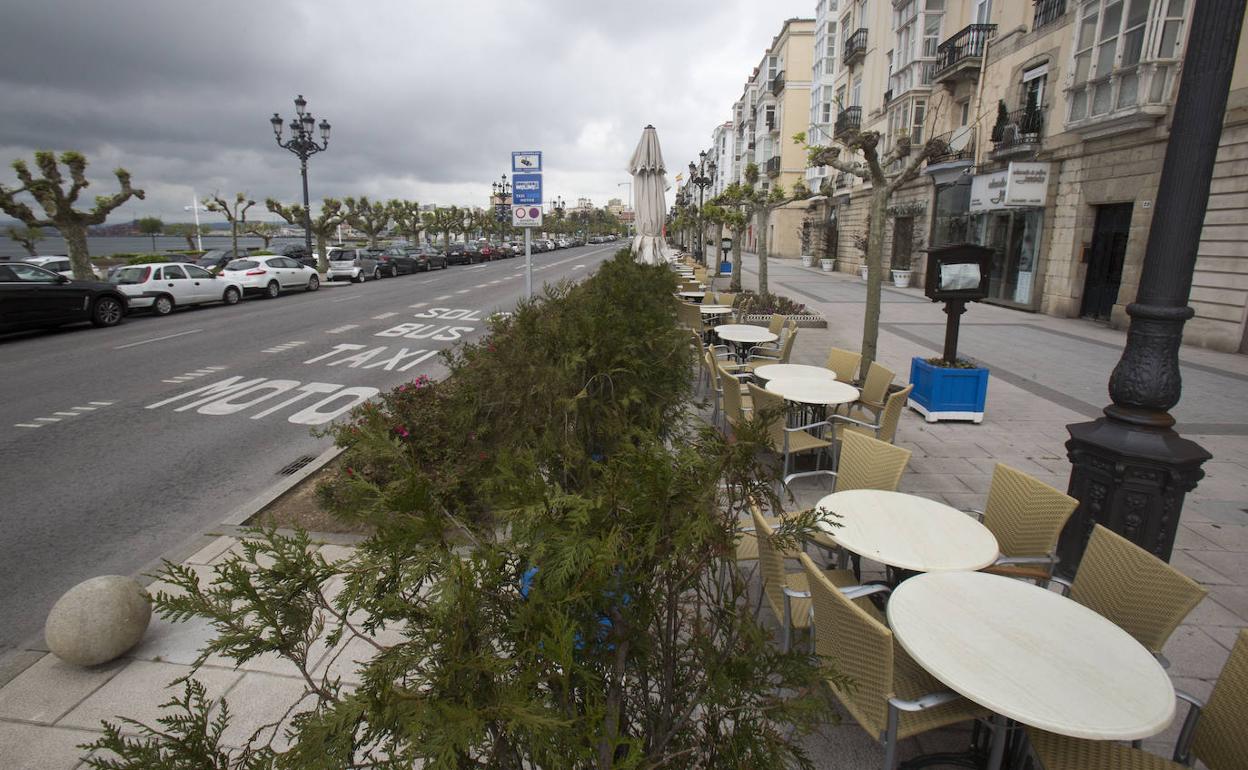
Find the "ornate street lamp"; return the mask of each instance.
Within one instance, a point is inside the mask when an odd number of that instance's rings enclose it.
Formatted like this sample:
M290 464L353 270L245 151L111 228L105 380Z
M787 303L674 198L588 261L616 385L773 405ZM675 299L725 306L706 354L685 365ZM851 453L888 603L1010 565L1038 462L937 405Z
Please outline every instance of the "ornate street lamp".
M501 244L506 221L509 213L509 206L511 198L512 188L505 173L503 173L500 181L492 183L493 197L495 201L495 217L499 226L500 244Z
M712 160L707 162L707 152L702 150L699 154L699 162L695 166L694 162L689 162L690 182L697 186L699 191L698 206L695 215L697 223L697 241L695 251L695 257L700 263L705 264L702 211L705 189L712 184L717 164Z
M290 139L284 142L282 138L284 120L276 111L270 119L278 145L292 152L300 159L305 220L305 245L309 258L312 254L311 221L307 175L307 161L310 156L327 149L331 126L324 118L317 126L311 113L306 111L307 101L299 94L294 101L297 117L290 122ZM321 143L316 141L314 131L319 128Z

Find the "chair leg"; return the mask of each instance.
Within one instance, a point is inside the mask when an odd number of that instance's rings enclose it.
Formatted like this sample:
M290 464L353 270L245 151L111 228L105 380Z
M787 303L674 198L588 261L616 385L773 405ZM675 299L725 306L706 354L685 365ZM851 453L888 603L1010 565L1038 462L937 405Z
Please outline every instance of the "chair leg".
M787 652L790 650L792 625L791 620L791 603L787 594L784 598L783 624L782 635L782 652Z
M884 770L897 770L897 737L899 717L899 711L893 704L889 702L887 717L887 726L884 741L885 754L883 766Z

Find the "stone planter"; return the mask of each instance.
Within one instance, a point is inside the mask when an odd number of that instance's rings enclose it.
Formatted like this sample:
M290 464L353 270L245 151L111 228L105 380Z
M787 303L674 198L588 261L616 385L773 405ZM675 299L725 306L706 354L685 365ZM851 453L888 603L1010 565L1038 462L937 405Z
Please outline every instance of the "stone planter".
M941 420L968 420L981 424L984 414L989 373L987 368L949 368L933 365L923 358L917 356L912 358L910 381L914 387L908 399L908 405L924 416L927 422L935 422Z
M904 270L892 269L891 272L894 286L898 288L906 288L910 286L912 278L913 271L908 269Z
M798 315L785 315L786 319L795 321L798 327L813 328L827 328L827 321L823 316L811 313ZM762 326L767 326L770 322L771 314L754 313L741 316L738 323Z
M814 259L813 255L801 255L801 260L802 266L807 268L812 267L814 263Z
M835 269L835 259L822 259L820 261L821 269L825 272L833 272Z

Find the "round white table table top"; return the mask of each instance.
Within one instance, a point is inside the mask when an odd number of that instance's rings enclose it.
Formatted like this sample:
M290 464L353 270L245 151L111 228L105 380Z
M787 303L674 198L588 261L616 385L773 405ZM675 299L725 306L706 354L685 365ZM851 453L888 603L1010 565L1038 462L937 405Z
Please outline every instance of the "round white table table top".
M773 342L778 340L778 335L772 333L765 328L746 324L727 324L715 327L716 334L722 339L738 343L754 343Z
M677 294L682 297L698 299L705 297L705 292L699 291L681 291Z
M789 377L768 380L766 389L790 401L804 404L830 406L850 403L857 400L860 394L858 389L848 384L832 380L817 379L808 377Z
M823 529L833 541L850 551L873 561L902 569L923 572L981 569L993 563L999 555L999 546L991 531L973 517L943 503L910 494L879 490L849 490L825 496L816 504L840 515L832 521L841 526L823 525Z
M1130 635L1097 613L1054 592L1012 578L977 572L926 573L906 580L893 591L887 606L888 621L899 643L916 662L944 684L970 700L1021 723L1065 736L1095 740L1133 740L1155 735L1170 725L1176 709L1173 684L1159 662Z
M707 305L703 304L698 307L702 315L718 315L730 313L734 310L731 306L723 305Z
M755 368L754 373L757 377L767 380L805 378L828 382L835 381L836 376L834 372L823 367L798 364L770 364Z

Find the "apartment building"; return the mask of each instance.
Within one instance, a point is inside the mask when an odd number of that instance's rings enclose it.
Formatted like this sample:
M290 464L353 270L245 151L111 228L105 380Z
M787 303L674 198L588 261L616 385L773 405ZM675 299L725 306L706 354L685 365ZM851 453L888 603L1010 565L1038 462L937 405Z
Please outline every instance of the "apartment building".
M715 127L712 133L711 144L707 151L707 160L715 162L715 171L712 175L712 184L707 190L708 199L722 193L732 181L732 170L736 153L736 133L732 121L727 121Z
M828 70L815 69L809 109L810 137L824 144L850 129L876 129L886 150L904 133L917 145L936 135L948 141L949 152L927 164L922 175L893 196L886 228L885 259L911 258L921 280L923 246L969 241L995 249L990 301L1022 310L1126 325L1125 306L1135 298L1178 86L1192 5L1191 0L840 0L839 7L829 0L816 7L825 25L835 19L839 61L831 70L833 111L830 130L825 110ZM1248 30L1241 39L1190 299L1196 315L1186 326L1186 341L1226 351L1248 351ZM864 257L854 243L865 231L867 186L859 179L824 168L807 170L807 179L820 181L824 193L807 212L807 227L826 234L818 256L836 257L839 271L856 272Z

